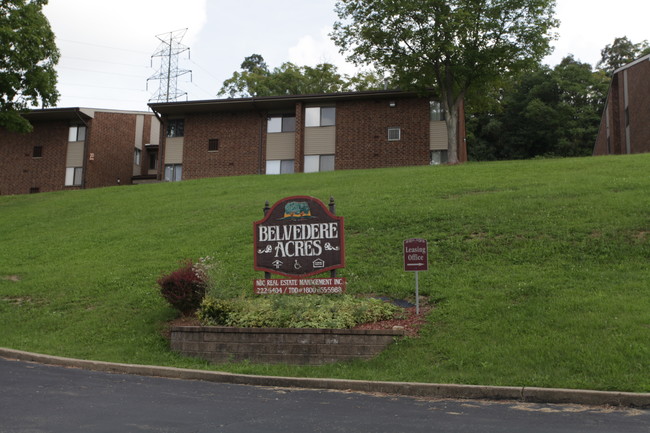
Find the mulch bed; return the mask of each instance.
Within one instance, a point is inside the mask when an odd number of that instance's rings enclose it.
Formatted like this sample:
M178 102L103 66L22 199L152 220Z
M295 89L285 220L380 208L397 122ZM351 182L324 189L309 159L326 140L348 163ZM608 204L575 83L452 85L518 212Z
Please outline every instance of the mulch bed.
M405 308L401 318L393 319L382 321L362 324L355 327L352 329L382 330L391 329L404 329L406 335L410 337L418 337L420 329L426 322L426 317L432 306L421 306L419 315L416 314L416 306Z
M417 337L421 328L426 322L426 317L432 307L428 305L420 306L420 314L416 315L416 306L405 308L403 312L398 318L358 325L352 329L377 330L403 329L406 336L413 337ZM201 326L200 322L196 317L190 316L184 316L171 320L162 332L164 337L169 339L171 332L170 330L172 326Z

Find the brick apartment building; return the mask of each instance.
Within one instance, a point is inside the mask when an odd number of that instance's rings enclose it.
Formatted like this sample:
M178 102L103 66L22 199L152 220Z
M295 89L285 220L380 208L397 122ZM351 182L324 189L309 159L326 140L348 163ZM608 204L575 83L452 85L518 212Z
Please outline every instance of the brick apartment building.
M20 194L61 190L103 187L136 182L148 179L156 179L158 172L158 148L161 125L152 113L78 108L56 108L30 111L23 116L33 124L33 132L26 134L13 133L0 128L0 195Z
M650 153L650 55L647 55L618 69L614 72L593 153L594 155Z
M443 112L438 103L412 93L397 91L371 91L367 92L229 99L148 104L164 123L160 149L163 172L161 178L168 181L223 176L255 174L275 174L435 164L447 162L448 141ZM459 161L466 161L464 114L459 114Z

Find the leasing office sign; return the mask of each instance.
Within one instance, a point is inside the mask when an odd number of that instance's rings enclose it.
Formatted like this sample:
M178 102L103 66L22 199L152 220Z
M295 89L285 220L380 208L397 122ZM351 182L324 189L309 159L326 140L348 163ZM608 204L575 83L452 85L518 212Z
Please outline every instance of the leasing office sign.
M263 219L254 223L254 266L255 270L268 272L293 277L306 277L327 271L344 267L344 228L343 217L338 217L329 211L321 201L313 197L303 196L292 196L279 201L268 211Z

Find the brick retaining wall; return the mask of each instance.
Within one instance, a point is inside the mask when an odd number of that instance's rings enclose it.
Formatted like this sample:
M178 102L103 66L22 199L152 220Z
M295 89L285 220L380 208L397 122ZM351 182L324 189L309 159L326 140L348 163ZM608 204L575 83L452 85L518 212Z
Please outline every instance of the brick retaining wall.
M402 330L367 330L331 329L258 328L205 327L201 326L177 326L171 328L171 349L188 356L198 357L217 363L248 360L257 363L281 363L307 365L317 365L353 359L368 359L377 355L398 337L405 335Z

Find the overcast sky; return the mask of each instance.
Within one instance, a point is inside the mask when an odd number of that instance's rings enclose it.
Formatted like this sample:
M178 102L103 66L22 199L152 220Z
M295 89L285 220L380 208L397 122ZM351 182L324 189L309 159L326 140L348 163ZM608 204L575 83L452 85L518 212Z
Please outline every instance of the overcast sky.
M135 110L147 110L147 102L158 89L159 82L147 78L155 75L160 66L160 58L151 58L161 42L155 37L180 29L188 29L182 41L190 50L179 57L179 69L193 71L178 78L178 88L186 93L189 100L214 99L225 80L238 70L243 59L253 53L261 54L272 69L287 61L300 65L314 65L324 62L335 63L343 73L354 73L354 68L346 63L328 36L337 17L334 11L335 0L157 0L51 0L44 10L56 35L61 57L58 67L60 99L58 107L84 107ZM600 50L617 37L626 36L635 43L650 39L648 21L650 2L632 0L557 0L557 17L561 22L554 52L544 62L554 67L565 55L573 54L578 60L594 65L600 58Z

